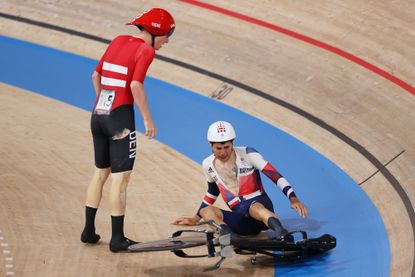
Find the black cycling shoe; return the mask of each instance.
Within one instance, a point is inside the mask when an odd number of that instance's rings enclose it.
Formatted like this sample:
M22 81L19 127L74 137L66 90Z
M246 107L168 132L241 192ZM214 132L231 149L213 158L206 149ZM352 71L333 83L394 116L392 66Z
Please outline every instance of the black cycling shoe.
M139 243L137 242L124 237L121 241L114 242L111 240L109 245L110 251L115 252L123 252L128 251L128 247L132 245Z
M100 235L96 234L97 233L90 234L86 234L85 230L84 230L81 235L81 238L80 238L83 243L90 243L94 244L98 242L100 239Z

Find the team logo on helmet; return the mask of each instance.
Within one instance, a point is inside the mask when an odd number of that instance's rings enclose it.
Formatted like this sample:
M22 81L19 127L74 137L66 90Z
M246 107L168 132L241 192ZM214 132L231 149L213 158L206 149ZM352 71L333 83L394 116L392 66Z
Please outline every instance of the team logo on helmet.
M229 123L225 121L217 121L210 125L208 129L207 139L211 142L221 142L228 141L232 140L236 138L236 135L232 125Z
M217 126L217 132L223 136L224 136L224 133L226 133L226 128L224 123L223 122L219 122Z
M161 26L161 24L159 23L153 22L151 23L152 27L159 29Z

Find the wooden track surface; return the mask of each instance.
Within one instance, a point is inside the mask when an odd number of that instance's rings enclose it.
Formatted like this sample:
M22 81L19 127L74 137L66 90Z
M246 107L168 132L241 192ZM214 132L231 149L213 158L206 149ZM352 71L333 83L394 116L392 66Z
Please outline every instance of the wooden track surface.
M325 122L356 142L384 164L397 157L385 167L396 179L411 203L415 202L415 96L383 78L341 57L273 31L177 1L159 1L158 5L171 11L177 20L177 29L170 43L161 50L160 54L197 66L253 87L304 110ZM168 264L174 259L174 266L149 267L142 258L109 254L106 246L110 232L105 200L98 216L97 225L105 240L97 247L85 248L78 243L83 217L82 209L84 193L92 171L92 148L88 127L89 114L37 95L29 94L2 84L1 103L15 103L2 107L1 127L8 132L1 139L1 152L4 158L0 161L0 175L2 208L0 229L11 246L16 273L36 272L40 275L65 271L70 275L75 274L75 265L87 272L110 272L115 275L134 271L140 265L140 273L157 276L171 272L181 275L186 269L199 270L205 262L182 260L169 255L153 257L152 261ZM279 25L333 45L356 55L380 67L414 86L413 46L415 39L412 25L415 20L415 6L413 2L402 1L350 2L346 5L340 1L314 1L312 5L297 1L261 1L261 5L220 0L211 3ZM205 189L199 166L176 152L157 142L141 138L135 174L129 188L127 232L143 241L163 237L174 228L165 224L178 214L185 214L197 207ZM337 164L359 184L378 170L364 155L338 137L298 114L233 85L233 90L223 101L286 131L311 146ZM125 1L121 4L114 1L62 1L46 4L42 1L0 1L3 12L57 25L110 39L121 33L133 33L135 28L122 26L139 11L151 7L151 1ZM377 207L388 231L392 255L390 276L411 276L414 257L414 229L401 196L381 171L363 183L362 187ZM104 44L6 19L1 19L1 34L34 42L97 59L101 56L105 48ZM209 96L222 86L223 82L162 61L155 61L148 73L152 76ZM165 205L154 205L151 192L177 186L177 202L157 200ZM229 273L239 274L246 264L241 259L226 263ZM33 243L46 231L48 240L28 252L18 251L26 245ZM186 178L177 175L167 162L178 159L175 165L186 173ZM192 194L183 201L182 194L190 185ZM63 251L53 245L63 240ZM63 258L69 255L75 258L71 264ZM160 166L160 174L150 174ZM261 271L257 268L251 270L258 275ZM145 234L146 229L151 229L153 234ZM274 268L268 267L264 271L272 272ZM0 272L5 269L1 261ZM24 144L30 138L31 145ZM70 215L61 218L57 214Z

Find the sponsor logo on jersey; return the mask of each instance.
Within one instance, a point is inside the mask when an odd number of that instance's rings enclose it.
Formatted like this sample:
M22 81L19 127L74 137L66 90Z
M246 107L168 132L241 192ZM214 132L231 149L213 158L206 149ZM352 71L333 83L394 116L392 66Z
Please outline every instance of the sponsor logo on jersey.
M254 170L254 167L249 167L251 168L240 168L239 170L239 174L246 174Z

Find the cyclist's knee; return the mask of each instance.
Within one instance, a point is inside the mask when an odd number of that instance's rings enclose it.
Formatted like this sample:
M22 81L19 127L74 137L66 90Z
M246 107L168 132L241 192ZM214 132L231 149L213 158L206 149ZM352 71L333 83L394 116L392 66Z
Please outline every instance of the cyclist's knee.
M106 167L108 168L95 168L95 175L100 181L105 182L109 175L111 170L110 167Z
M130 180L131 172L132 171L125 171L127 172L113 173L111 176L112 182L112 186L119 188L120 192L124 192Z
M213 206L207 206L203 208L202 208L200 212L200 215L205 219L212 219L218 217L222 217L222 213L221 213L220 209L217 208Z
M266 208L264 205L258 202L257 202L253 204L252 204L249 209L249 215L254 218L261 221L265 221L268 220L269 217L276 217L275 213L274 213Z

